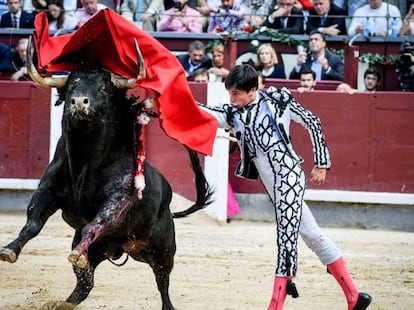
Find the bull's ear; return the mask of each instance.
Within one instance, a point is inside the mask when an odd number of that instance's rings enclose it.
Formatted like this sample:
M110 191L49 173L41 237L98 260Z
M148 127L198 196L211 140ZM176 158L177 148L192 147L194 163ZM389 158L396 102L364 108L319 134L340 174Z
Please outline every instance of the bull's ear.
M55 103L54 106L58 106L65 102L65 98L64 96L65 92L64 90L66 87L62 88L58 88L57 90L58 96L58 98Z

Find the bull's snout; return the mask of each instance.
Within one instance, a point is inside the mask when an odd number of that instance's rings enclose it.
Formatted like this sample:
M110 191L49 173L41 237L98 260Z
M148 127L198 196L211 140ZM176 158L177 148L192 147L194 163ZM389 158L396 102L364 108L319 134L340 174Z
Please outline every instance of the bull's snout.
M88 96L76 96L72 97L71 96L69 111L70 114L78 118L83 118L91 113L90 100Z
M72 97L71 102L72 107L77 108L89 108L90 103L89 98L85 96L80 96L82 97Z

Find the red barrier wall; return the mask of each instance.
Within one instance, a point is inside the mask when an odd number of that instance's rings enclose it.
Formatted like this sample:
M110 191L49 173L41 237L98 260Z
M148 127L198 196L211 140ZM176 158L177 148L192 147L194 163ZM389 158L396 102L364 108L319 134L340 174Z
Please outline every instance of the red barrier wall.
M294 92L295 98L321 118L330 150L333 164L324 186L317 188L362 191L378 191L404 193L414 193L414 93L388 92L380 92L373 94L365 94L361 93L352 95L327 91L316 91L311 93L301 94ZM49 90L35 86L29 82L10 82L0 81L0 178L41 178L48 161L49 137L50 94ZM164 173L175 191L193 200L194 194L193 175L185 148L177 142L167 137L161 130L157 121L153 119L147 129L147 158ZM312 148L307 132L300 126L292 124L291 137L296 150L305 159L304 168L308 176L312 166ZM232 175L238 160L237 152L231 155L230 164L230 178L235 191L241 193L264 192L260 182L245 181ZM191 83L191 87L197 100L206 102L206 84ZM310 183L309 188L314 188Z
M42 176L49 159L50 104L50 90L35 85L31 82L18 82L0 81L0 178L39 178Z

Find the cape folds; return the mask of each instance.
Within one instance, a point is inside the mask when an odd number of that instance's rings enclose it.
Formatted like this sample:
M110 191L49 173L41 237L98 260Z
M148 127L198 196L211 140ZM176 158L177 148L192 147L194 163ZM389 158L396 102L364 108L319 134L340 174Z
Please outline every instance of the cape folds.
M37 51L39 69L49 73L65 71L72 71L94 64L107 69L115 74L127 78L137 77L137 58L134 43L134 38L138 41L145 63L147 78L137 81L137 86L155 95L160 116L160 123L162 128L168 136L179 141L194 150L207 155L211 155L217 127L217 122L212 116L198 108L190 90L182 67L174 55L154 38L141 30L112 10L106 9L100 11L79 29L73 33L53 37L49 37L49 28L46 15L43 11L37 15L35 21L34 43Z

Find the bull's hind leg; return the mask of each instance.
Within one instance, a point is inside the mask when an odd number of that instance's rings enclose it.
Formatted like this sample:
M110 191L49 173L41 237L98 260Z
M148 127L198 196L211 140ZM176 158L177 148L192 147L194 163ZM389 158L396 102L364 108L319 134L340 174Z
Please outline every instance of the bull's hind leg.
M173 305L172 304L169 294L169 284L170 274L172 269L172 265L171 267L167 266L163 266L159 264L157 264L152 268L154 273L158 289L161 295L162 303L162 310L173 310L175 309Z
M154 273L158 289L160 293L162 301L162 310L171 310L175 309L170 299L169 292L169 285L170 275L173 268L174 261L174 257L176 250L174 226L173 222L165 223L166 219L165 218L160 221L164 221L164 224L159 224L166 229L159 233L163 235L156 235L152 237L153 241L155 245L149 252L149 260L148 262L152 268ZM157 242L153 239L157 238Z

